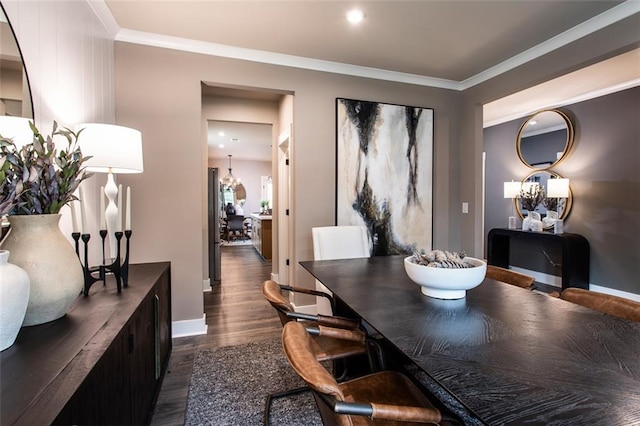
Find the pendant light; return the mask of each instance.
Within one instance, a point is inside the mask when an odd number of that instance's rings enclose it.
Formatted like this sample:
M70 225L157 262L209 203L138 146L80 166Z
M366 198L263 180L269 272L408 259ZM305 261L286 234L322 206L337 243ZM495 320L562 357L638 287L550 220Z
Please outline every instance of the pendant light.
M228 154L229 159L229 163L228 174L221 180L221 184L226 188L230 189L235 190L239 182L239 180L234 177L232 173L231 163L231 159L232 155Z

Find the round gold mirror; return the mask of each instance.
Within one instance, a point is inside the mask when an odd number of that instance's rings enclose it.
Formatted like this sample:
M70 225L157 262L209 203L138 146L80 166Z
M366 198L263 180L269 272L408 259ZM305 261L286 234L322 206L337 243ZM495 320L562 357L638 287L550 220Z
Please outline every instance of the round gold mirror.
M560 162L569 152L573 143L574 131L570 118L560 110L554 109L540 111L526 120L520 128L516 141L517 154L521 161L530 168L542 170L550 168Z
M538 203L532 210L539 213L542 219L544 229L549 229L553 227L553 221L556 219L566 219L570 212L573 199L571 190L569 184L569 180L564 178L554 171L545 170L532 172L522 180L522 191L519 197L514 199L515 208L520 218L524 219L525 215L524 211L528 211L531 207L526 205L528 201L524 198L530 198L530 194L535 194L538 189L542 196Z

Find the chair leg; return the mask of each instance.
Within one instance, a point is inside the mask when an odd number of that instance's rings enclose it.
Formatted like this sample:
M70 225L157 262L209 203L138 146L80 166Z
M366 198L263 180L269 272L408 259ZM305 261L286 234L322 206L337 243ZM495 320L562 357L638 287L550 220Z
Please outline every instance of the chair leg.
M269 426L270 411L272 402L275 399L287 396L290 396L302 393L310 390L311 389L307 386L297 388L267 395L265 402L265 407L263 417L263 426Z

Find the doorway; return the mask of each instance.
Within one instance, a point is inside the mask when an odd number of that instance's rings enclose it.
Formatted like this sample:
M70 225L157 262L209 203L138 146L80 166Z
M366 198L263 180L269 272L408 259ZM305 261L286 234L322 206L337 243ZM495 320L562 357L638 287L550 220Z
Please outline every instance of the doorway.
M202 117L205 124L207 167L217 167L220 180L230 173L243 184L247 193L245 202L241 207L246 218L262 210L261 201L266 200L262 193L266 186L262 180L263 176L272 178L270 187L272 196L268 207L272 208L273 240L271 247L273 253L271 278L278 280L278 272L280 268L279 254L284 251L286 259L289 248L288 239L281 241L282 226L290 227L290 221L283 221L279 210L284 206L288 211L289 201L280 200L283 185L290 185L289 177L283 182L277 182L280 173L278 145L281 139L280 127L285 127L288 134L292 124L292 107L283 107L283 104L292 105L292 95L281 92L267 91L259 89L220 87L202 83ZM246 136L234 137L231 132L220 129L223 125L228 128L241 129L258 129L268 127L268 140L266 144L256 142L253 137ZM215 280L210 280L209 266L213 260L207 255L212 249L206 241L203 245L205 264L203 290L207 290L205 283L216 285ZM211 200L207 198L207 206L212 205ZM223 205L218 206L219 211L223 209ZM243 148L243 142L249 146ZM222 261L221 268L225 269ZM289 235L288 229L285 235Z

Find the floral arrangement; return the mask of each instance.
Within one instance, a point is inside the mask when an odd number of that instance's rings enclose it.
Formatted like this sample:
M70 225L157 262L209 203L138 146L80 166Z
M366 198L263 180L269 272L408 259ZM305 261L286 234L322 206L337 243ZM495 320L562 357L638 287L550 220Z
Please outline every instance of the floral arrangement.
M59 128L54 120L52 134L45 138L32 122L28 122L34 135L32 142L18 149L12 139L0 136L0 216L15 215L57 214L64 205L77 198L73 194L83 180L92 175L85 173L84 163L91 157L83 157L78 142L81 131L76 133L67 128ZM56 150L53 140L53 136L64 136L68 143L66 149Z
M419 265L438 268L450 268L448 269L471 268L477 266L464 260L466 256L464 252L453 252L438 250L433 250L428 252L414 252L412 262Z
M544 188L539 185L530 185L528 190L522 189L520 192L519 197L522 208L527 211L533 211L545 198Z
M558 199L556 198L552 198L546 197L542 200L542 204L547 210L548 211L557 211L558 203Z

